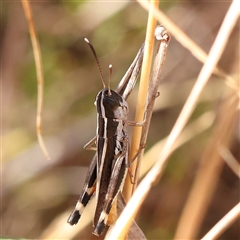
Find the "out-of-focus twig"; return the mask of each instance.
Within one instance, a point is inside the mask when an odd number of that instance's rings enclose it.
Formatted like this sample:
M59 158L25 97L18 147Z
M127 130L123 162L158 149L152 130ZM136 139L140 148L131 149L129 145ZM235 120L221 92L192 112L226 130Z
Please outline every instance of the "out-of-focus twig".
M36 130L39 144L44 153L48 160L50 157L45 145L42 135L41 127L42 123L42 118L43 98L43 93L44 81L42 63L41 53L39 44L37 36L34 25L31 8L29 3L28 0L22 0L22 2L25 14L26 17L29 25L29 30L32 43L35 62L37 75L38 96L37 105L36 127Z
M192 239L196 238L209 205L213 194L217 184L224 162L219 154L219 146L229 146L232 137L232 133L235 127L237 113L236 111L236 107L238 103L238 97L231 92L230 96L224 102L217 117L217 122L213 136L207 146L207 148L203 154L198 171L197 175L192 188L181 217L179 223L178 227L176 232L175 239Z
M180 136L174 145L172 151L174 151L178 148L180 147L188 141L193 139L197 136L205 131L211 127L214 121L215 115L212 110L203 114L198 118L192 122L185 128ZM167 137L153 145L144 155L143 158L142 166L140 170L140 177L143 177L150 169L154 164L156 162L158 153L159 153L159 149L162 149L165 143L166 143Z
M240 217L240 203L238 203L235 207L230 210L217 224L200 240L210 240L217 239L230 225Z

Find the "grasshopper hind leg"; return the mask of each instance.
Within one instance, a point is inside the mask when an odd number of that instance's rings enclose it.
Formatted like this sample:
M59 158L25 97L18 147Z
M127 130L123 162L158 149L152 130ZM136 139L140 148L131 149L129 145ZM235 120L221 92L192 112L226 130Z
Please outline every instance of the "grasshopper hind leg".
M78 222L85 207L80 201L78 201L74 210L69 217L67 221L71 226L72 226L78 223Z
M117 217L117 213L114 211L112 211L115 203L116 203L117 197L121 189L125 179L127 172L127 159L126 155L128 151L125 151L128 149L125 149L116 160L116 162L112 170L111 178L112 180L109 184L108 186L107 193L105 197L104 204L102 208L102 210L99 216L94 216L97 217L95 224L94 223L95 227L93 234L97 236L101 235L108 226L109 224L108 219L109 221L109 214L116 214L114 222L115 222Z
M75 207L75 208L69 217L67 221L70 225L74 225L77 224L81 216L84 209L95 192L96 191L96 187L97 169L97 156L95 155L90 164L87 175L85 179L85 181L82 193L81 193L78 201Z

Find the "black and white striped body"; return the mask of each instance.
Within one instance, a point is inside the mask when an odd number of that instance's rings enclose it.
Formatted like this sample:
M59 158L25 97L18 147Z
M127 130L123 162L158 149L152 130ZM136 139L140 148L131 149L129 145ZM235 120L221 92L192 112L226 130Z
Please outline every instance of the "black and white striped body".
M97 141L97 154L98 158L97 165L97 170L98 174L97 179L97 188L96 192L97 198L97 202L94 220L94 224L95 228L94 233L97 235L102 232L107 223L108 215L111 209L112 204L120 190L126 175L127 163L128 143L127 134L124 128L125 122L127 120L128 110L127 102L118 94L105 88L101 91L99 93L96 98L96 105L98 114ZM101 146L105 146L102 149Z
M94 219L94 234L99 235L103 232L107 224L108 216L113 202L115 201L125 179L127 170L128 140L127 134L124 128L128 113L128 106L126 101L116 92L107 88L102 89L96 97L97 119L97 133L96 143L97 153L97 161L92 161L85 183L83 190L75 209L68 219L68 223L72 225L77 223L81 215L84 208L92 196L95 190L97 199L96 208Z

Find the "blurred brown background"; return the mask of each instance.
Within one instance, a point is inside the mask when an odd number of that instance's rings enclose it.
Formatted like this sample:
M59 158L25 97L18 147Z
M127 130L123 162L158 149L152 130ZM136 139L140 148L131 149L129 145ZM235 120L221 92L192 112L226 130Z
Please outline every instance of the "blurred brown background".
M37 89L35 66L27 24L21 2L1 2L1 66L2 88L1 104L2 142L1 236L12 238L38 238L58 216L69 209L69 214L75 205L93 152L83 150L83 145L95 135L96 117L94 102L96 94L102 87L97 67L91 52L83 38L87 37L96 49L105 78L109 75L108 64L113 64L113 79L111 85L114 89L127 69L144 40L148 14L134 1L115 2L66 1L35 1L31 3L37 33L40 41L45 79L45 87L43 119L43 134L51 157L50 161L46 160L37 142L35 128ZM181 213L196 172L203 150L207 145L212 132L210 128L182 146L172 155L166 170L159 184L155 185L141 208L137 221L148 239L169 239L173 238ZM152 121L146 151L155 143L168 135L172 128L197 77L202 65L195 57L172 37L168 50L160 91ZM162 11L208 53L224 17L230 5L230 1L219 2L209 1L161 2ZM198 236L200 238L239 201L239 178L225 165L209 209ZM216 112L226 89L225 81L213 75L193 115L192 120L209 111ZM218 66L236 78L239 71L239 24L234 29ZM222 235L220 239L240 239L239 219ZM239 161L239 128L236 127L230 149ZM130 115L128 119L134 119L134 113L137 90L137 85L129 100ZM93 226L89 225L84 232L73 237L75 239L98 239L91 235Z

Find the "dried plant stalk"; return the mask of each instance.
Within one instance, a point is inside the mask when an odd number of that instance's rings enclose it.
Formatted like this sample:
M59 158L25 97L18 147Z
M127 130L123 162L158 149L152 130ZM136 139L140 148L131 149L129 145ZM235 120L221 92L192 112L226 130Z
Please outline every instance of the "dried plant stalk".
M198 172L191 191L189 197L187 201L176 232L175 239L194 239L196 238L209 205L213 194L217 184L220 173L224 164L219 153L219 146L228 146L231 140L233 130L234 130L237 117L237 110L238 99L235 93L231 93L228 98L224 103L217 118L218 122L215 128L215 131L211 140L207 147L206 151L203 154Z
M150 3L151 7L149 13L147 28L146 32L145 45L141 75L139 87L138 97L136 109L135 122L142 122L144 117L145 108L147 99L147 92L149 83L152 59L154 44L154 33L156 26L156 19L153 17L151 9L159 6L159 1L155 1L151 0ZM133 159L136 154L139 150L142 128L140 127L134 127L133 132L129 157L130 160ZM124 200L129 201L129 200L133 193L134 187L129 176L127 176L123 191ZM131 165L131 171L133 175L135 175L137 164L139 164L138 159ZM135 178L135 183L137 180Z
M140 146L145 146L146 144L147 137L153 110L155 99L158 95L158 89L160 84L162 72L166 57L167 48L170 40L170 36L168 32L162 26L158 26L155 31L155 35L156 39L160 41L159 46L158 52L155 58L152 70L152 72L148 89L147 103L146 114L146 118L145 123L143 127L142 132L140 143ZM138 164L137 167L136 173L134 177L134 182L138 182L137 181L139 177L140 169L140 164ZM143 152L141 152L140 159L142 158ZM134 190L136 187L136 185L134 185Z
M22 2L26 18L28 22L29 26L29 31L31 39L33 50L36 68L37 76L38 96L37 103L37 107L36 126L36 130L39 144L44 154L47 158L47 159L51 159L45 145L42 135L41 127L42 123L42 118L43 98L43 94L44 81L42 63L41 53L39 43L35 29L32 14L31 8L29 3L28 0L22 0Z
M172 151L174 151L178 148L180 147L188 141L192 139L203 132L204 131L208 129L212 126L215 116L215 115L212 110L203 114L198 118L192 122L185 128L180 136L174 145L172 149ZM167 139L167 137L165 138L158 142L153 146L144 154L142 163L144 164L142 165L140 173L140 177L143 177L151 168L157 160L157 156L160 148L161 150L166 143Z
M240 203L238 203L235 207L230 210L217 224L200 240L202 240L217 239L224 231L225 230L235 221L240 217Z

